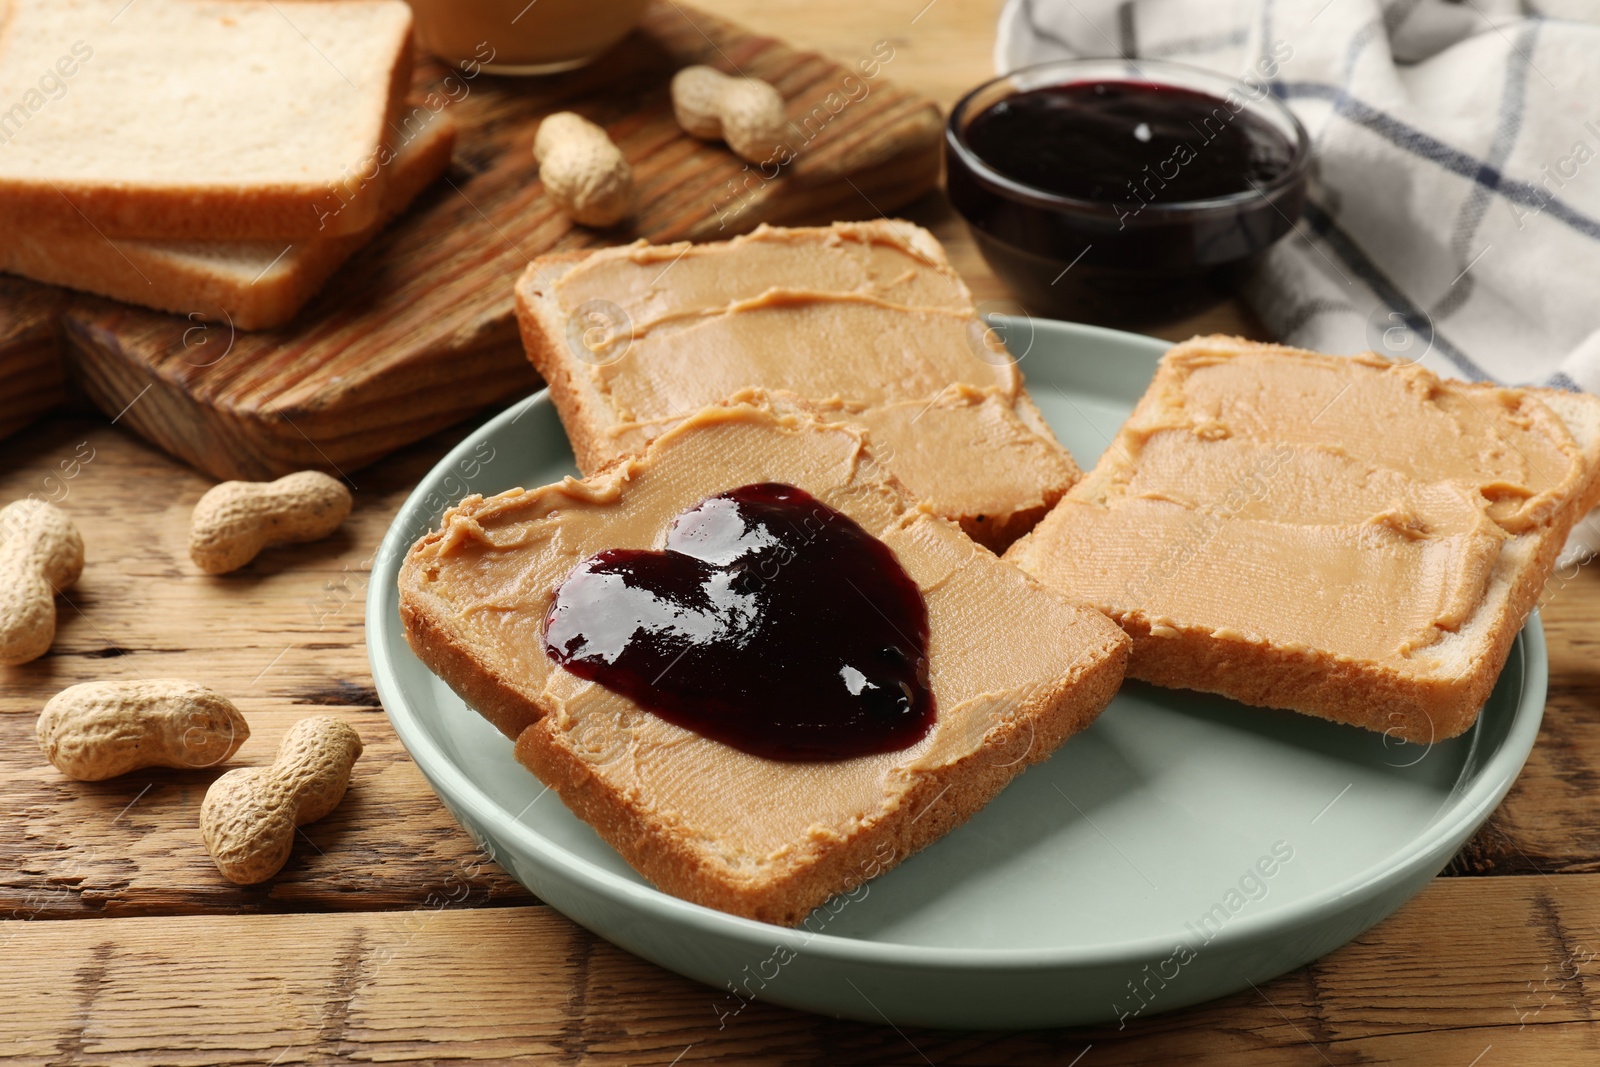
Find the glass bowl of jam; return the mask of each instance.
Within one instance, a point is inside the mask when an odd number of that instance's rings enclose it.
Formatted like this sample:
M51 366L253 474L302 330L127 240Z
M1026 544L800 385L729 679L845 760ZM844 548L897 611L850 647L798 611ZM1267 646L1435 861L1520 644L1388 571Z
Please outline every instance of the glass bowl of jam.
M1024 67L968 92L951 112L946 129L947 189L991 267L1033 313L1118 325L1168 321L1201 311L1232 291L1238 278L1278 239L1292 229L1303 208L1311 143L1303 125L1272 95L1270 82L1250 76L1238 79L1174 63L1117 59L1075 59Z

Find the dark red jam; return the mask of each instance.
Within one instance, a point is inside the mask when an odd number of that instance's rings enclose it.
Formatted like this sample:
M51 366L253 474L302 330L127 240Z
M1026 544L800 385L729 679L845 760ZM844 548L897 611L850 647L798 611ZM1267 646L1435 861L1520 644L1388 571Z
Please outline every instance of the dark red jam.
M1195 313L1230 293L1270 246L1292 228L1303 207L1309 142L1291 115L1273 100L1265 83L1239 84L1223 98L1183 86L1113 79L1069 81L992 98L992 85L979 87L952 112L947 132L947 191L990 265L1030 312L1110 325L1135 326L1173 320Z
M936 718L927 672L928 619L922 595L889 548L848 517L794 486L764 482L715 495L677 516L666 533L665 550L609 549L582 561L558 588L544 623L545 654L569 671L619 693L670 722L758 756L783 760L835 760L907 748L925 736Z
M1275 127L1245 110L1234 113L1222 99L1184 88L1141 82L1096 81L1044 87L1003 98L973 118L965 130L966 142L979 157L1001 174L1050 193L1089 201L1119 201L1131 209L1148 202L1167 203L1206 199L1252 190L1272 183L1289 169L1295 148Z

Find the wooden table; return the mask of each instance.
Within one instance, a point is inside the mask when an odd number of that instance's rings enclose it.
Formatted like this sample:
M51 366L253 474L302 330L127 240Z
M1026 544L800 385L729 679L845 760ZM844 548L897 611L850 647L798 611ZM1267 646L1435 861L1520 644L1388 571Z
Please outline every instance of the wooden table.
M312 547L270 550L244 571L221 579L199 575L185 557L187 513L209 482L103 421L57 416L0 442L0 502L35 492L68 508L84 532L90 564L67 600L54 652L25 668L0 669L0 1051L7 1062L298 1063L344 1058L424 1061L517 1058L552 1064L1160 1064L1198 1061L1237 1064L1429 1063L1459 1067L1596 1062L1600 1038L1600 832L1593 798L1600 781L1600 578L1591 567L1553 585L1543 610L1550 650L1550 698L1542 736L1513 792L1447 873L1397 915L1335 954L1250 993L1114 1029L999 1034L910 1031L829 1020L757 1003L718 1028L717 993L625 954L554 914L471 847L400 746L375 698L365 652L362 601L373 551L409 488L468 427L458 427L354 475L357 509L341 533ZM197 679L233 697L255 729L239 762L262 763L290 722L317 711L353 722L368 744L347 800L331 817L307 828L285 872L264 886L242 890L219 879L197 838L196 812L210 774L148 771L98 785L67 782L34 747L34 717L49 695L79 680L169 676ZM896 51L886 73L948 104L989 72L995 1L724 0L706 5L759 29L851 61L886 39ZM1004 297L950 211L934 199L910 214L939 233L981 299ZM1259 335L1261 327L1232 306L1164 332L1174 337L1212 328Z

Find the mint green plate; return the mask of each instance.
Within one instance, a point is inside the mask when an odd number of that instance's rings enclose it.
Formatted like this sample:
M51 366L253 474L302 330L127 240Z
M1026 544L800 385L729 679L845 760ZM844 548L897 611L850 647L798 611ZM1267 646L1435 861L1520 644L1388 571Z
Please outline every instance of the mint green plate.
M851 896L837 898L793 931L726 915L657 892L513 759L511 744L410 654L397 615L396 574L407 546L462 495L551 482L576 471L558 417L542 391L487 423L440 462L397 516L374 568L367 608L368 642L378 693L400 737L438 794L470 834L531 891L575 921L629 951L707 984L708 1009L731 1021L748 997L871 1022L962 1028L1042 1027L1115 1021L1189 1005L1257 984L1333 950L1390 914L1432 878L1501 800L1529 754L1542 716L1548 672L1538 616L1529 618L1476 728L1464 737L1424 747L1320 720L1129 682L1096 724L1018 779L969 823ZM996 318L1046 418L1082 465L1091 466L1142 392L1165 345L1144 337L1054 322Z

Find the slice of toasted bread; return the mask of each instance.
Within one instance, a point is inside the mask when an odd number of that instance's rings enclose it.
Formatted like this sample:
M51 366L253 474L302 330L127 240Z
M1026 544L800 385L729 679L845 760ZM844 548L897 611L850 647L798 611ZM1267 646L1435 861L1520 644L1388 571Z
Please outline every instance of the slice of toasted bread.
M91 225L107 236L177 239L300 238L360 232L374 225L381 213L382 175L376 159L391 109L404 99L411 72L411 10L400 0L170 0L155 4L106 0L10 0L0 33L0 142L0 225Z
M905 222L880 220L818 228L762 228L727 242L626 247L539 257L517 283L518 316L529 357L549 387L582 469L591 472L640 447L679 420L746 387L782 390L821 403L831 415L871 425L884 460L910 490L981 543L1000 551L1052 506L1081 473L1033 409L1014 362L976 315L970 294L929 232Z
M1296 710L1423 743L1459 735L1474 723L1573 523L1600 499L1600 398L1442 380L1418 367L1366 357L1338 357L1211 336L1179 344L1168 353L1144 397L1094 470L1006 558L1057 589L1101 607L1135 639L1128 675L1169 686L1216 692L1249 704Z
M349 257L370 241L448 168L456 135L455 122L442 111L407 130L407 138L383 154L388 171L380 219L371 227L358 233L293 241L172 241L105 238L86 225L58 231L18 226L0 247L0 270L205 321L227 322L243 330L267 329L287 323Z
M871 457L867 432L857 424L825 422L806 410L754 392L743 401L701 411L659 437L641 455L624 458L588 479L464 500L412 548L400 572L401 613L409 643L423 661L508 736L516 739L516 755L644 876L669 893L742 916L791 925L832 895L852 888L961 824L1028 764L1046 758L1065 737L1091 723L1119 686L1128 640L1105 616L1057 596L927 512ZM890 547L925 599L929 623L929 671L938 719L929 735L905 750L830 762L792 762L760 758L672 725L623 696L556 666L542 651L543 622L556 588L580 561L607 548L657 548L674 516L715 494L765 480L790 483L847 515Z

